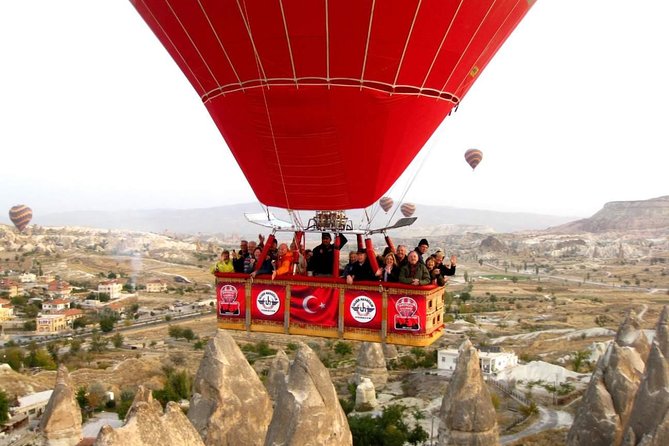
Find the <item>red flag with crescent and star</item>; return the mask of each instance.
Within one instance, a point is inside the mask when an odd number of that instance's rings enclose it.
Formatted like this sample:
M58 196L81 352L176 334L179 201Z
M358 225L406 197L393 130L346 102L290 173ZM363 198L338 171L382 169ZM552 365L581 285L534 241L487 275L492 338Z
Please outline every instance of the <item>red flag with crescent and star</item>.
M323 288L304 286L291 286L291 293L290 316L291 323L301 324L316 325L327 327L337 327L338 321L338 290L334 288Z

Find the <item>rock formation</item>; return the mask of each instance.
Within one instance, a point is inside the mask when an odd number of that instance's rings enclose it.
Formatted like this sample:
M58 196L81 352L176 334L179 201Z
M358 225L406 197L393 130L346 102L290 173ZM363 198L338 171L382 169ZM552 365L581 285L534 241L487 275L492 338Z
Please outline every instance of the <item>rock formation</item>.
M641 356L644 362L646 361L650 348L650 344L642 329L641 322L635 312L630 310L625 319L620 326L616 335L615 342L620 346L624 347L626 346L634 348Z
M357 359L357 363L354 375L354 381L356 385L360 384L363 377L369 378L373 383L376 389L380 390L384 388L388 379L388 373L382 344L370 342L362 342Z
M665 305L660 315L656 328L655 342L657 342L660 350L666 359L669 359L669 306Z
M47 404L39 426L48 446L74 446L82 439L82 417L80 408L76 398L76 393L74 389L67 369L64 365L60 365L57 372L55 388Z
M642 331L640 321L632 310L620 326L614 341L610 343L606 352L599 360L579 407L567 438L567 445L573 446L585 444L596 446L609 446L619 444L623 436L625 426L630 416L634 402L645 368L645 361L649 347L647 339Z
M143 401L137 401L133 405L126 418L126 422L122 427L115 429L107 425L102 428L93 446L152 446L156 445L183 446L205 446L198 433L179 407L177 403L169 402L164 413L155 404Z
M479 363L478 352L467 339L461 346L455 370L443 399L440 413L439 446L453 445L458 446L469 446L473 445L484 446L499 444L498 429L495 410L492 404L490 393L483 379Z
M367 411L371 410L377 406L375 386L369 378L363 378L356 388L355 409L357 411Z
M262 445L272 416L272 403L264 386L231 336L220 329L216 336L209 341L193 384L193 392L188 417L207 445Z
M267 379L266 385L271 399L275 402L278 395L285 386L286 381L290 364L289 359L283 350L279 350L272 362Z
M290 367L286 385L279 395L265 441L265 445L336 446L352 446L352 437L346 416L341 407L329 373L312 350L302 343L295 359Z
M127 422L134 411L135 407L142 402L146 403L153 407L154 410L158 412L162 412L162 407L159 401L154 400L151 390L145 387L140 385L136 393L131 406L127 413L124 421Z
M392 360L398 358L398 350L396 345L392 344L388 344L384 343L385 344L382 344L384 355L387 361L388 360Z
M663 334L653 342L646 366L645 374L637 392L633 407L626 430L625 444L633 445L656 446L669 444L669 361L662 351L661 343L667 344ZM658 335L666 329L667 317L667 308L665 308L656 327Z

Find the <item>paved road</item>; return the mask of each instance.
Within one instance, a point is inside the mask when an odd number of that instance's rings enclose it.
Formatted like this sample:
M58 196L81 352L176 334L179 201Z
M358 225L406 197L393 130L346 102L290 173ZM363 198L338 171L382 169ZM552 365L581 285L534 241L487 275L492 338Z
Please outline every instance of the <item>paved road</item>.
M561 418L565 419L565 417L570 416L565 412L562 413L564 417L561 417L560 411L545 407L539 406L540 416L536 422L522 431L514 434L502 436L500 438L501 444L508 444L530 435L531 435L560 426L560 422Z

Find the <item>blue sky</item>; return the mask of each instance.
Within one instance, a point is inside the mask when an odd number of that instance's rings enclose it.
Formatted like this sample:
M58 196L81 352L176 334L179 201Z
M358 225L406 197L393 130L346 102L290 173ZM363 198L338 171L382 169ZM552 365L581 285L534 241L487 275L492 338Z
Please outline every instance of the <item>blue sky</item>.
M669 133L666 122L669 99L669 64L664 55L669 51L669 3L661 0L624 1L620 0L539 0L494 59L451 117L447 118L393 191L397 194L414 174L416 178L405 199L412 202L470 208L588 217L609 201L647 199L668 194ZM3 68L0 72L0 150L3 168L0 177L0 209L26 202L37 214L68 210L95 210L209 207L256 200L198 96L128 1L0 1L0 52L3 56ZM484 160L474 173L463 161L463 152L472 146L484 151ZM4 210L0 221L8 221Z

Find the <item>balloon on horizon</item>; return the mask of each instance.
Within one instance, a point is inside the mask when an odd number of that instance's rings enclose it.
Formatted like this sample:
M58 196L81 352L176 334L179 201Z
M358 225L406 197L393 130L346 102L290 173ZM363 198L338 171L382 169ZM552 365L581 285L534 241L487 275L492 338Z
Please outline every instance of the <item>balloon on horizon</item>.
M19 232L23 232L31 220L33 215L31 208L22 204L13 206L9 211L9 215L10 219L15 226Z
M384 196L379 200L379 204L383 211L387 213L392 207L394 203L394 200L390 197Z
M414 214L416 209L416 205L412 203L403 203L400 208L401 214L405 217L410 217Z

